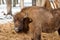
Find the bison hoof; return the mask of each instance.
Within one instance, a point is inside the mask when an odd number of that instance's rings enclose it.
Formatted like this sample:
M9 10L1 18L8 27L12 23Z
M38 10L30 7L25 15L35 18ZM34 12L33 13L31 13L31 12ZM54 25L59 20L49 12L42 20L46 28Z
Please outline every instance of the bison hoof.
M58 30L58 34L60 35L60 27Z

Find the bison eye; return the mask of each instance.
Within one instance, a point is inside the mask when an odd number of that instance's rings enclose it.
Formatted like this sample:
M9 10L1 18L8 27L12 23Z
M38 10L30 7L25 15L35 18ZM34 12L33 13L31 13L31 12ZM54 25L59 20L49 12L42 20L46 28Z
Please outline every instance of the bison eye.
M21 24L23 21L23 19L18 20L20 21Z

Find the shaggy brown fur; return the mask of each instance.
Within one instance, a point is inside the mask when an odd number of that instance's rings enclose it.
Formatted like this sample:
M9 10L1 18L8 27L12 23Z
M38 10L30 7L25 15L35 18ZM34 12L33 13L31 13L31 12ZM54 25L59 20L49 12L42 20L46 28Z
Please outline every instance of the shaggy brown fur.
M41 32L45 32L50 33L55 31L58 30L59 26L60 28L59 22L60 24L60 17L59 19L60 15L59 17L60 14L59 13L55 14L57 13L54 14L54 11L51 12L44 8L40 7L33 6L31 7L27 7L22 9L21 12L17 13L14 17L15 27L16 32L28 32L26 31L30 30L30 32L33 32L33 39L36 40L41 40ZM28 28L29 28L30 29L28 29Z

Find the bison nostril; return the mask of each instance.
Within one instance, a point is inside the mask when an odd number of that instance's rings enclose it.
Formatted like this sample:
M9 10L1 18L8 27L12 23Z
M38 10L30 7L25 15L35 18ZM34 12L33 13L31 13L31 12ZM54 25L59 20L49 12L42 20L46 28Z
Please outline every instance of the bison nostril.
M19 32L18 28L14 28L14 30L18 33Z
M19 27L15 27L14 29L17 33L22 32L23 32L23 28Z

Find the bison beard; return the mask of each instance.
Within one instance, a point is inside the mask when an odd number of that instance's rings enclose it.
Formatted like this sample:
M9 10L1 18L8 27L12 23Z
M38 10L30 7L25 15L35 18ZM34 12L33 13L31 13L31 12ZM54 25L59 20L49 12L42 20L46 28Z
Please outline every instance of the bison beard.
M60 15L60 12L59 14L60 11L58 11L54 12L56 11L54 10L51 12L47 9L41 7L33 6L31 7L27 7L22 9L21 12L17 13L14 17L15 22L14 20L15 25L17 28L17 30L24 30L22 32L28 33L29 30L32 30L29 32L32 32L33 36L33 40L41 40L41 32L45 32L50 33L55 31L59 29L60 27L60 17L59 19ZM21 28L23 29L20 29Z

